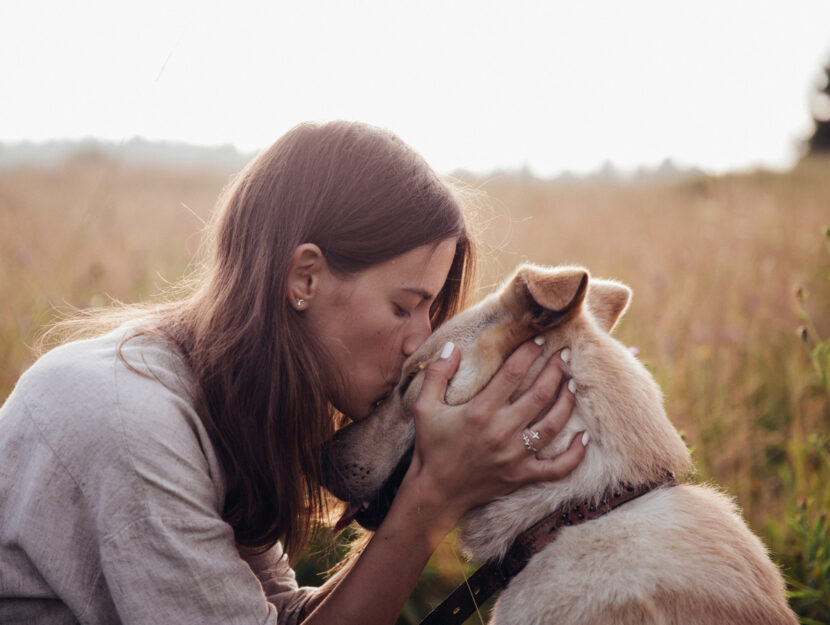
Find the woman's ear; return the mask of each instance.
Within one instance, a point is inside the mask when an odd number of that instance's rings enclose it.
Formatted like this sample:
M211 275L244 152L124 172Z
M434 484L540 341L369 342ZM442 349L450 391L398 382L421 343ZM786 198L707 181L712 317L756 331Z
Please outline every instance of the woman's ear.
M286 295L292 308L299 311L306 310L313 301L318 292L323 274L327 269L326 259L319 247L312 243L304 243L295 248L291 258L286 286Z

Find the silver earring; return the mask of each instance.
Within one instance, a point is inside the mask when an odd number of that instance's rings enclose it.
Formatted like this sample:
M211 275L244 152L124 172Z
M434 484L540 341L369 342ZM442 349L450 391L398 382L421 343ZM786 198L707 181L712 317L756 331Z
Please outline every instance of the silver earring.
M305 300L301 298L297 298L296 303L297 307L300 308L304 305L305 301Z

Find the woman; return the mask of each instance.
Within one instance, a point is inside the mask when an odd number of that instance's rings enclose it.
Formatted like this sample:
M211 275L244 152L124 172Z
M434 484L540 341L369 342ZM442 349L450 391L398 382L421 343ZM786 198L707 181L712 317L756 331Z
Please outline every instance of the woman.
M421 158L395 136L370 126L342 122L296 127L253 161L229 188L212 229L212 254L193 292L163 306L127 309L83 322L94 338L70 342L46 354L22 377L0 413L0 621L56 623L393 623L431 553L467 510L530 481L559 478L574 468L585 452L579 438L556 460L538 460L521 445L521 432L550 401L562 375L557 357L552 359L525 400L510 404L508 397L542 348L532 341L520 347L479 395L463 406L445 406L441 398L460 357L451 344L429 369L416 409L417 441L412 464L386 520L350 568L321 589L298 589L286 555L297 558L312 522L324 516L321 445L333 432L337 414L363 419L396 383L402 363L436 327L461 307L472 275L473 247L456 200ZM556 435L571 412L574 397L565 391L535 428L546 441Z

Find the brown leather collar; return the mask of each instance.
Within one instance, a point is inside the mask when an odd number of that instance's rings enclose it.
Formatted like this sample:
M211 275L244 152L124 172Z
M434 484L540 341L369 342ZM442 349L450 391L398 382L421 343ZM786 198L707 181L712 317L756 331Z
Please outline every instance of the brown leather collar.
M561 528L578 524L595 519L632 500L662 486L673 486L677 484L673 473L667 472L662 479L635 486L624 484L604 492L597 503L572 501L564 505L525 531L516 538L502 561L488 561L455 590L422 621L420 625L460 625L496 591L506 586L512 578L522 570L533 555L555 540Z

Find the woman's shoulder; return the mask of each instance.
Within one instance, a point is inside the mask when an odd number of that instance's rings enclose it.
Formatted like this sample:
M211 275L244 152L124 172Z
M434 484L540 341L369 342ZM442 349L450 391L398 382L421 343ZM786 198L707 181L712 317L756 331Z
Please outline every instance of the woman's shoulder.
M161 335L140 333L134 324L128 324L101 336L63 344L43 355L22 376L0 412L0 421L7 431L15 421L28 421L35 424L40 435L52 448L74 456L80 462L89 457L125 457L141 450L143 444L158 441L168 444L174 443L185 450L198 449L203 445L204 432L194 406L193 396L195 387L184 359L172 341Z
M12 394L21 395L28 405L39 410L50 409L65 413L75 408L88 413L95 407L127 406L139 398L141 406L175 396L190 398L193 386L188 367L174 343L164 336L142 333L136 323L124 325L106 334L92 338L65 343L44 354L22 375Z
M12 394L0 411L0 449L12 439L66 472L94 498L103 491L124 487L124 492L151 492L146 485L167 481L177 484L194 484L207 508L218 509L224 496L220 466L207 433L194 408L191 374L174 343L162 336L136 333L136 327L122 327L103 336L65 344L45 354L21 378Z

